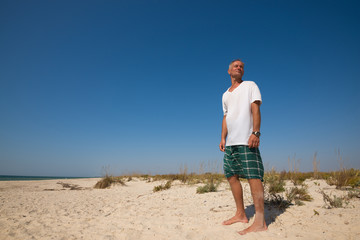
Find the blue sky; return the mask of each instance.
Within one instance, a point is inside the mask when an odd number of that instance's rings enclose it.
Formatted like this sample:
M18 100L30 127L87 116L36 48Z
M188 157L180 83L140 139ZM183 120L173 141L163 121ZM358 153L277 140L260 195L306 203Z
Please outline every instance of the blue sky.
M222 117L221 96L231 84L226 68L231 60L241 58L245 63L244 80L256 81L261 91L263 100L262 107L261 150L264 163L267 169L274 167L278 170L289 169L288 159L298 162L299 171L311 171L313 156L316 151L320 171L339 170L339 157L345 167L360 168L358 135L360 111L356 99L360 77L360 26L359 3L354 1L163 1L0 1L0 175L89 176L101 176L104 166L112 174L137 172L148 173L177 173L183 164L195 172L202 163L221 164L223 155L218 149Z

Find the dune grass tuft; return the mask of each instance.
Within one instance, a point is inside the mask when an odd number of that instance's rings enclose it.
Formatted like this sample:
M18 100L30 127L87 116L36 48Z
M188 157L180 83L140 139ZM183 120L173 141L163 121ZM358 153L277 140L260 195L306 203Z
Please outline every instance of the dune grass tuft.
M296 205L303 205L305 204L301 201L312 201L313 198L308 194L308 191L306 186L304 185L301 187L294 187L292 188L288 191L286 193L287 200L291 202L294 201Z
M95 184L94 188L101 189L109 188L110 186L114 184L118 184L125 185L121 177L112 177L114 176L105 175L102 179Z
M280 174L278 174L273 168L272 170L264 175L264 184L266 189L269 194L274 194L282 192L286 191L285 190L284 185L285 187L285 183L283 179Z
M214 178L210 178L208 182L203 186L198 187L196 191L196 193L201 194L211 192L216 192L221 182L218 181L216 184L214 183L215 179Z
M330 194L327 194L323 191L319 192L322 194L324 202L325 202L325 207L330 209L333 208L340 208L344 207L344 204L348 204L346 197L338 197L335 195L331 196Z
M165 183L167 184L155 186L153 190L153 192L156 192L169 189L171 188L172 180L169 180Z
M339 171L333 172L330 173L330 177L329 175L326 180L329 185L335 185L337 189L340 189L349 186L353 188L356 188L360 186L360 170L352 169L341 168Z

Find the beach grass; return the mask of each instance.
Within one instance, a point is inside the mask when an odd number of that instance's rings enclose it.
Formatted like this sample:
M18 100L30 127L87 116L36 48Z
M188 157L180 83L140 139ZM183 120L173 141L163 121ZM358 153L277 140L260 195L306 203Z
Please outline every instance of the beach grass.
M350 199L355 197L360 198L360 170L356 169L351 169L341 168L337 171L327 172L319 172L318 167L319 163L316 159L316 155L315 153L313 165L314 167L314 172L299 172L296 167L291 168L290 171L285 171L277 172L273 169L265 173L264 180L265 204L282 209L286 208L293 204L300 205L304 205L304 201L312 201L313 198L309 195L306 184L304 183L307 179L311 180L322 179L326 181L329 185L334 186L338 189L348 191L347 195L341 196L337 196L328 194L323 191L321 192L326 208L333 208L346 207ZM285 188L285 181L290 181L294 186ZM295 166L294 162L292 166Z
M118 184L125 185L124 181L122 176L118 176L116 177L108 175L105 175L102 179L95 184L94 188L101 189L109 188L110 187L114 184Z
M169 189L171 188L172 180L168 180L165 184L156 186L154 187L153 192L156 192Z
M264 173L264 202L267 207L274 208L284 211L292 205L302 206L308 201L312 201L313 197L308 193L308 187L305 182L307 180L325 180L327 184L334 186L336 189L344 191L342 195L336 196L322 190L320 193L322 194L325 208L342 208L347 207L352 198L360 198L360 170L356 169L348 169L342 168L338 171L326 172L317 171L318 161L316 164L316 172L300 172L296 170L284 171L278 172L274 169ZM201 194L213 192L217 192L221 183L227 183L225 176L221 173L214 172L198 173L188 173L188 168L184 167L176 174L158 174L154 175L148 174L142 174L122 175L117 177L106 174L94 187L100 189L109 188L115 184L125 185L125 182L138 181L145 181L148 183L164 181L167 182L154 186L153 193L170 189L175 181L177 181L176 185L201 185L196 187L196 193ZM314 181L315 185L320 186L318 181ZM316 160L316 155L314 155L314 163Z
M299 161L288 159L291 167L288 171L277 172L274 168L264 174L264 202L269 206L281 209L285 209L293 204L298 205L302 205L307 201L314 199L309 195L305 181L308 180L324 180L330 185L334 186L338 189L348 191L348 195L341 197L335 196L331 196L324 192L320 192L323 196L324 201L326 208L342 207L346 206L349 199L356 197L360 197L359 191L360 183L360 170L356 169L351 169L341 168L337 171L327 172L321 172L318 170L319 162L316 158L315 152L313 163L313 172L302 172L298 171ZM173 174L158 174L154 175L148 174L138 174L122 175L116 177L106 174L101 180L97 182L94 188L104 189L116 184L125 185L125 182L129 182L138 179L148 182L166 181L165 184L156 185L153 189L153 192L169 190L175 181L181 184L193 185L198 184L203 184L196 188L196 193L200 194L217 191L220 184L227 181L224 175L212 166L212 172L204 172L204 164L202 164L198 173L191 172L190 174L186 165L179 168L179 173ZM290 182L293 186L286 184Z

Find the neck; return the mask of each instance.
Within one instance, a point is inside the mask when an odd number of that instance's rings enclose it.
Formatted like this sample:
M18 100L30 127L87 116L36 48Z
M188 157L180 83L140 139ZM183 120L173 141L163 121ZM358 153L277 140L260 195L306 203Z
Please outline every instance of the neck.
M232 86L236 86L242 83L244 81L240 78L232 78L234 77L231 78Z

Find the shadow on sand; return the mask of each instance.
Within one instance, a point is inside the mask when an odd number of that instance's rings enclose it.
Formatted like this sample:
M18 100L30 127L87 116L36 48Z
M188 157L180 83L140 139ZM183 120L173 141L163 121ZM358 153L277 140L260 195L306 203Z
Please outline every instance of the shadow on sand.
M275 222L275 221L277 217L284 213L289 206L282 208L280 208L269 203L265 202L264 207L265 221L267 225L268 226ZM249 220L254 217L255 213L255 208L253 204L248 206L245 209L246 216L247 216Z

